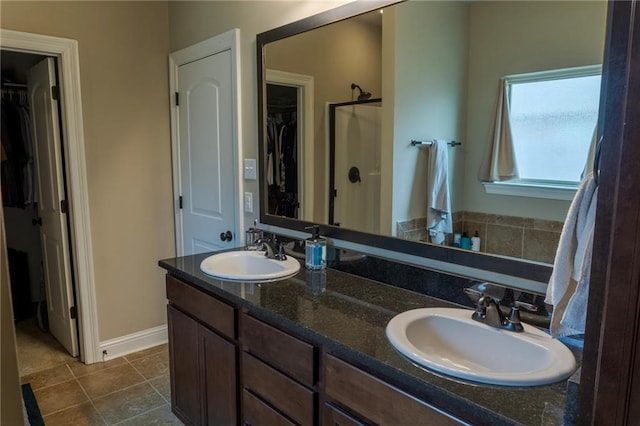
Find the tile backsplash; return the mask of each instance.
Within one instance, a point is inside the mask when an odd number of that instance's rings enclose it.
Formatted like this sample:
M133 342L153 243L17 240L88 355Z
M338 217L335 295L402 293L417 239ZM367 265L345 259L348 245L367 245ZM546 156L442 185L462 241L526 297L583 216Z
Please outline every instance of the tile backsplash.
M563 221L553 221L531 218L490 214L468 211L454 212L453 219L454 232L466 233L471 237L477 232L481 239L480 251L486 253L516 257L540 262L553 263L563 225ZM428 234L426 230L426 217L397 222L397 237L415 241L428 241ZM448 245L452 245L452 235L447 240Z

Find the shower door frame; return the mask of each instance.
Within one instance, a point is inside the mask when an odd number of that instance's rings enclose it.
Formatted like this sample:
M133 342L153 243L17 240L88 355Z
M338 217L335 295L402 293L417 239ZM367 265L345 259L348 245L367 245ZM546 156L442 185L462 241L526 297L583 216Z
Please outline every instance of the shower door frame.
M336 117L335 119L336 108L346 106L361 105L375 103L382 103L382 98L375 98L366 100L337 103L332 103L328 104L329 114L329 156L328 175L329 179L328 186L329 191L328 196L328 224L333 226L335 223L335 199L337 195L335 172L336 136L335 138L336 124Z

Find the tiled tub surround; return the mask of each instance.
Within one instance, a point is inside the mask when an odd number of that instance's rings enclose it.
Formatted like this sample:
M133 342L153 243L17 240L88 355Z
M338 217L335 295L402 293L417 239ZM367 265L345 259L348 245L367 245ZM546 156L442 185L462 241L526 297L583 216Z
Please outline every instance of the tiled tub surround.
M566 393L566 381L547 386L524 388L514 388L478 385L447 378L418 367L401 356L389 343L385 334L385 328L389 320L398 313L421 307L457 306L449 302L329 268L324 273L324 286L317 274L312 274L303 268L295 277L271 283L259 284L226 282L206 276L200 271L199 264L209 253L159 261L160 266L176 277L243 309L253 316L299 336L337 356L376 375L407 392L473 424L543 424L547 425L562 424ZM436 286L433 279L422 280L411 266L394 279L407 283L426 281L426 291ZM438 274L442 279L440 287L445 288L448 282L452 284L452 293L457 293L463 282L472 283L462 278ZM380 263L364 262L370 275L379 274L384 267ZM390 271L388 278L392 278L394 272Z
M521 217L500 215L466 211L454 212L453 219L454 232L466 233L472 238L477 230L481 240L480 252L520 258L547 263L553 263L562 228L564 222ZM415 241L427 241L426 218L419 218L397 223L397 237ZM452 238L449 237L447 243L452 244Z

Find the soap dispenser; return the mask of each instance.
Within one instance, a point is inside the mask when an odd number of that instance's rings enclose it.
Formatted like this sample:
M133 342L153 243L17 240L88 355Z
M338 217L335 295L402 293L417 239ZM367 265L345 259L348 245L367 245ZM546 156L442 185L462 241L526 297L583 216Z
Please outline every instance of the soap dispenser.
M312 233L311 237L305 240L305 255L306 253L305 265L307 269L315 270L324 269L326 266L326 239L320 237L319 233L320 229L318 225L315 225L304 229L311 229Z

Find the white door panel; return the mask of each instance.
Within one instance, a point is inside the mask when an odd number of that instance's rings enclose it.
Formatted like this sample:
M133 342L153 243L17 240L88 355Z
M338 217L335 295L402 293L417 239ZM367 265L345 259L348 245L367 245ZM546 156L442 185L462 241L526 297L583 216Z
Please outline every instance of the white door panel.
M55 84L55 63L53 58L46 58L28 71L28 88L31 110L32 132L37 169L38 212L42 221L41 230L45 283L50 331L72 356L78 356L78 345L76 329L76 320L70 317L70 309L73 305L73 285L71 276L67 221L66 214L61 211L61 203L65 197L60 134L57 102L52 98L51 89Z
M234 174L234 145L231 51L226 50L178 67L178 89L180 100L178 108L180 187L183 204L181 215L183 255L194 254L227 248L236 247L237 235L230 241L223 241L220 235L229 231L235 234L236 200L237 189Z

